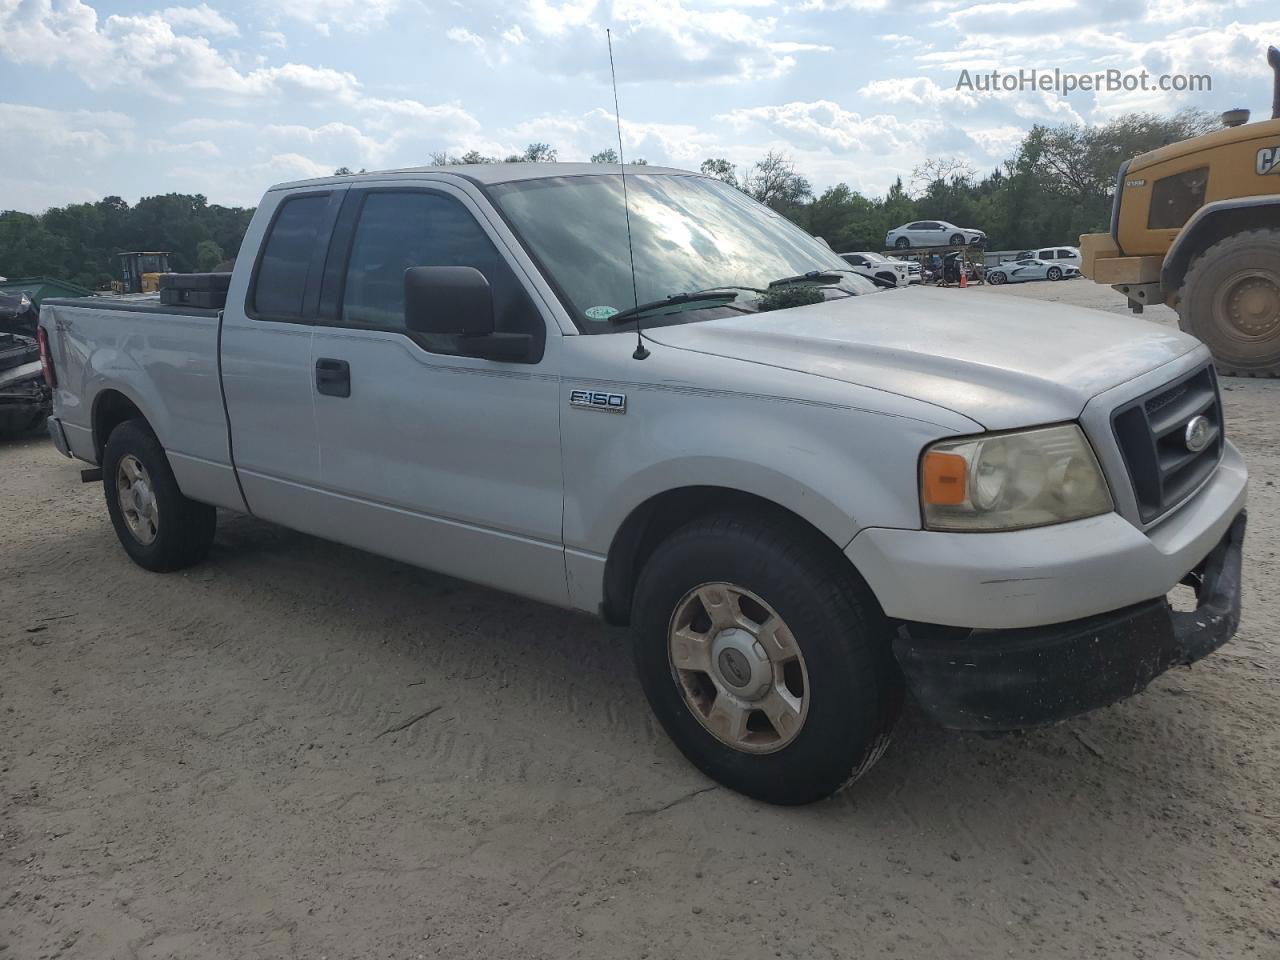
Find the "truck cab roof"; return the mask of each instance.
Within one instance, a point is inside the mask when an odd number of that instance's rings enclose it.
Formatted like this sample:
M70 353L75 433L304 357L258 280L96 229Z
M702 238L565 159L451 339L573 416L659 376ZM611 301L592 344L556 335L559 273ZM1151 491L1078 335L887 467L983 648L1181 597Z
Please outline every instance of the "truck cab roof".
M621 169L618 164L543 162L523 162L518 163L462 164L427 166L360 173L282 183L269 188L274 191L333 184L355 184L378 181L418 178L425 174L446 174L461 177L482 186L519 181L571 176L616 175ZM627 164L625 170L628 175L650 174L692 176L703 176L692 171L646 164Z

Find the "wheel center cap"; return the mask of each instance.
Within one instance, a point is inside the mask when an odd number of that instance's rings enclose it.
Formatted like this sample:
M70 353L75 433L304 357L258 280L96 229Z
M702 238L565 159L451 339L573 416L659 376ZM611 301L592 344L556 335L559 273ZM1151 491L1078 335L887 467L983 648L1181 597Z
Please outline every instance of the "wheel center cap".
M712 655L713 671L727 690L735 696L747 701L759 699L768 691L772 682L772 667L763 648L753 635L743 629L731 629L720 632L713 644Z
M735 648L729 647L721 651L718 658L718 667L722 677L730 686L740 689L749 685L752 679L752 671L751 666L744 654Z

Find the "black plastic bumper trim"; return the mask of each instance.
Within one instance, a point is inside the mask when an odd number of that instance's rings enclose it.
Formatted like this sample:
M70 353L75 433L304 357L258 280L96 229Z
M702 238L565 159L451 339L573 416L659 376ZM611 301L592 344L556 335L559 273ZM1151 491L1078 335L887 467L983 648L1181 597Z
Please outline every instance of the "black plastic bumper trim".
M1242 510L1215 548L1183 581L1195 589L1198 607L1192 612L1175 612L1164 597L1075 621L1023 629L973 631L962 637L952 630L907 625L894 643L894 651L917 701L936 722L950 729L991 732L1017 730L1053 723L1121 700L1142 691L1153 679L1174 665L1190 665L1233 638L1240 620L1242 550L1247 516Z

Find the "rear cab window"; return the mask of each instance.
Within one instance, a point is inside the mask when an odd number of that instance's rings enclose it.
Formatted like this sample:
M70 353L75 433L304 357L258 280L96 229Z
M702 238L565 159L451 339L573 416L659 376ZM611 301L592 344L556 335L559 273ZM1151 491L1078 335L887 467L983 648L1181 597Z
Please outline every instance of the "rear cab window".
M252 283L249 301L250 313L255 319L297 321L304 319L306 295L313 267L331 220L331 193L298 194L283 201L274 217L262 244L262 250Z

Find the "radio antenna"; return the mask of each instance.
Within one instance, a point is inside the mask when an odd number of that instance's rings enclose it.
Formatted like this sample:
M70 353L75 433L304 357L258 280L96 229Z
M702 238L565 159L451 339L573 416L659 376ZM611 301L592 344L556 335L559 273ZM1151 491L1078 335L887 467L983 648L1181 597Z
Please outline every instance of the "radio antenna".
M613 93L615 104L615 118L617 130L620 173L624 198L624 209L626 220L626 229L633 293L633 305L638 311L639 303L629 209L619 104L610 29L606 28ZM640 360L646 359L651 353L644 346L641 333L642 317L637 312L636 321L636 348L633 354L633 359Z

